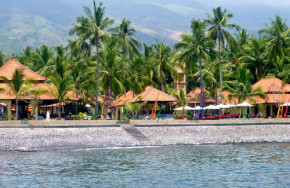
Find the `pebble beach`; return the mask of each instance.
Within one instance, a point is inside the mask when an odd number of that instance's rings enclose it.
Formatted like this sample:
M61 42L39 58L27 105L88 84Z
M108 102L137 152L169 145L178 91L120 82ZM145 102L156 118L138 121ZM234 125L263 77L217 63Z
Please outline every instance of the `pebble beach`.
M51 150L74 149L100 148L117 147L155 146L182 145L225 144L250 143L265 142L290 142L290 124L249 125L235 125L217 126L197 125L196 124L184 126L180 125L176 126L164 126L160 125L156 126L138 126L133 128L146 137L147 141L141 141L136 138L125 130L123 126L111 127L78 127L74 128L68 127L56 127L52 128L34 127L5 127L0 128L0 151L36 151Z

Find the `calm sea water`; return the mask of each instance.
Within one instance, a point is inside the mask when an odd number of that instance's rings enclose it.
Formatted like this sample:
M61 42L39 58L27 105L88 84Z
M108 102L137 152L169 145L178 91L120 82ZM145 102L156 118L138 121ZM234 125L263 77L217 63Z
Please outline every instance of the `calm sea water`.
M0 153L0 187L290 187L290 144L243 144L238 145L198 146L179 146L173 147L139 148L103 149L90 150L58 151L27 153L11 152L4 152Z

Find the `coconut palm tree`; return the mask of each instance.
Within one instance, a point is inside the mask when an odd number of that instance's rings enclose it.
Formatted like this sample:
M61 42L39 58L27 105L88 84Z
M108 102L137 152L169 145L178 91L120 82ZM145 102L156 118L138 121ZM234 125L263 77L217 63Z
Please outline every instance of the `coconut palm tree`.
M108 34L104 31L114 23L114 20L109 18L110 17L104 17L105 9L101 2L98 7L95 2L94 0L94 6L93 13L88 7L84 7L84 10L87 16L88 17L77 17L72 29L71 28L70 33L71 35L76 34L79 36L90 36L91 42L91 43L95 44L97 60L96 81L96 110L95 108L96 120L98 117L98 105L99 83L99 67L100 63L99 56L99 48L100 44L103 39Z
M130 90L134 92L135 93L141 93L144 89L147 86L154 83L150 77L150 71L148 67L146 65L146 61L144 57L140 54L138 55L134 55L129 59L130 63L128 65L128 75L127 79L130 85Z
M191 34L184 33L181 37L182 38L181 42L176 45L176 47L181 48L183 48L182 55L189 58L193 57L198 61L199 67L201 94L201 101L200 103L202 107L203 105L204 101L204 95L203 91L204 85L202 69L202 60L204 60L208 61L209 59L210 54L214 54L213 49L215 45L214 41L210 39L206 36L206 27L205 22L204 22L200 20L195 20L193 19L191 23Z
M249 40L249 42L246 46L244 52L239 58L239 62L240 66L244 66L249 68L251 72L254 76L254 82L258 81L259 80L263 77L265 68L267 54L266 51L266 40L264 36L261 36L258 38L254 35L253 34Z
M122 54L125 56L129 55L131 56L134 54L138 54L141 47L141 43L132 36L135 34L135 30L132 26L130 21L123 18L121 24L115 28L110 30L110 31L114 33L114 36L118 37L121 41Z
M116 93L114 94L119 94L124 91L121 76L123 73L122 69L120 69L120 63L122 60L122 56L119 52L118 50L119 46L113 38L111 38L105 46L103 51L100 52L101 67L100 74L101 78L100 82L103 87L104 90L109 91L109 103L111 112L112 112L112 104L111 106L112 92ZM112 118L113 113L111 113L111 120Z
M222 79L221 57L221 44L223 47L227 43L231 43L233 39L233 38L230 33L226 30L224 29L229 28L229 29L233 28L240 29L238 28L240 27L235 24L228 23L228 20L232 18L234 14L228 13L226 9L222 9L221 7L216 7L218 8L213 8L213 16L208 13L207 14L207 18L205 21L208 26L209 26L208 31L209 36L213 39L218 41L219 62L220 76L221 97L221 101L223 104L223 99L222 90L223 86Z
M252 90L251 79L253 78L251 75L250 71L244 67L243 67L236 70L236 79L232 81L227 81L225 87L225 89L232 93L228 96L231 98L233 97L238 99L239 103L244 101L245 99L249 99L250 101L254 101L253 98L253 97L257 96L263 98L265 98L265 94L260 87L254 90Z
M29 97L30 101L28 101L33 107L32 117L34 117L37 121L38 113L37 111L35 111L38 106L40 102L40 98L39 100L40 95L42 95L46 93L50 93L50 91L46 88L42 86L38 86L37 83L33 83L28 85L23 86L24 94L28 99Z
M25 88L24 86L27 84L29 84L29 81L24 79L26 78L25 77L23 73L23 70L17 68L13 74L12 79L8 79L7 77L1 76L0 78L8 85L9 89L8 91L2 87L0 91L3 92L5 91L15 96L16 110L16 115L15 119L18 120L18 103L21 97L23 96Z
M196 97L197 96L194 96L190 98L186 98L186 95L183 89L182 89L178 92L180 93L175 93L174 96L176 97L178 106L187 106L192 99ZM182 114L184 118L185 113L185 109L183 107L182 113Z
M282 57L287 53L285 53L287 48L289 48L290 36L290 30L287 25L286 21L282 21L284 20L278 15L277 14L275 20L272 20L270 24L265 23L266 28L259 30L259 33L265 35L268 42L268 49L269 57L270 61L276 62L275 61L276 56Z
M163 42L159 44L157 40L156 43L153 47L154 51L153 52L153 58L151 61L152 64L155 65L154 69L155 75L159 82L161 91L164 91L166 80L170 75L173 79L174 77L178 78L179 76L177 70L176 72L176 67L179 65L173 60L172 56L172 52L169 46L165 45L164 44Z
M49 77L54 87L56 88L51 91L51 93L58 99L59 105L58 111L58 115L59 121L61 118L61 103L64 102L69 91L71 91L73 88L71 83L71 79L70 77L66 75L63 77L62 77L59 75L53 75Z
M135 101L137 102L129 103L125 103L124 108L126 112L127 110L127 114L128 116L128 112L132 113L132 117L130 118L136 118L134 117L138 118L140 110L141 111L146 106L147 102L146 100L146 102L142 102L142 103Z
M141 49L141 43L132 36L135 34L135 30L132 26L130 21L123 18L121 24L115 28L111 29L110 31L114 33L114 37L115 35L121 42L122 54L124 57L128 57L128 54L131 58L134 54L139 54L139 50ZM123 76L124 80L126 79L125 74L125 62L123 59L123 72L124 72ZM125 88L124 93L126 93L126 89Z

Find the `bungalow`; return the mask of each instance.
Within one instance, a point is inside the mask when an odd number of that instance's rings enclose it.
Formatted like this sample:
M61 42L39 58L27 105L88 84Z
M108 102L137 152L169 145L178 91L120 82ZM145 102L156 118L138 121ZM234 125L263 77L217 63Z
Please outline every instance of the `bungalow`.
M259 97L253 97L253 100L248 102L255 104L255 108L253 112L253 113L258 114L256 113L261 112L264 116L269 117L276 117L279 107L282 103L285 103L290 101L290 84L286 84L282 82L283 81L275 77L265 77L267 78L263 78L252 86L252 90L256 90L259 86L266 95L265 99L263 99Z
M44 82L48 79L36 73L16 60L12 58L7 61L7 63L0 67L0 76L8 78L8 80L12 80L13 75L16 70L22 70L24 75L24 80L32 80L36 82L35 85L36 88L43 88L47 90L51 90L56 89ZM5 103L6 107L5 111L8 116L13 115L14 117L16 112L15 103L16 103L14 94L10 91L10 87L5 83L3 79L0 78L0 88L4 89L4 91L0 93L0 103ZM33 106L30 104L33 96L23 95L19 103L18 109L19 115L19 119L29 119L32 114ZM35 111L38 114L44 113L44 110L49 109L47 108L50 104L57 103L57 98L48 92L45 93L40 95L39 94L38 99L42 101L42 106L45 108L39 109L37 104ZM72 95L71 99L75 99L73 92L68 95Z

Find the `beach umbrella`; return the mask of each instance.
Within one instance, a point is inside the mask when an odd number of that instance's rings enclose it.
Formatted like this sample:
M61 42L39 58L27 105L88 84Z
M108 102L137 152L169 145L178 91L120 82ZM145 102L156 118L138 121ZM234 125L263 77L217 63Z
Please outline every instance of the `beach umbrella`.
M192 109L194 110L199 110L203 109L199 106L197 106Z
M85 106L86 108L90 108L92 106L90 104L86 104Z
M182 110L194 110L194 108L187 106L182 106L180 107L179 107L173 110L179 111Z
M280 106L290 106L290 102L286 103L285 103Z
M228 105L220 104L215 107L217 107L221 109L230 108L230 106Z
M210 105L208 106L202 109L210 110L212 110L221 109L219 107L212 105Z
M231 103L229 103L225 105L229 107L230 108L235 107L237 106Z
M241 103L234 106L238 107L252 107L254 106L246 102Z
M242 113L242 108L245 107L249 107L250 114L251 114L250 107L252 107L254 106L246 102L241 103L234 106L238 107L241 107L240 112L241 115Z

